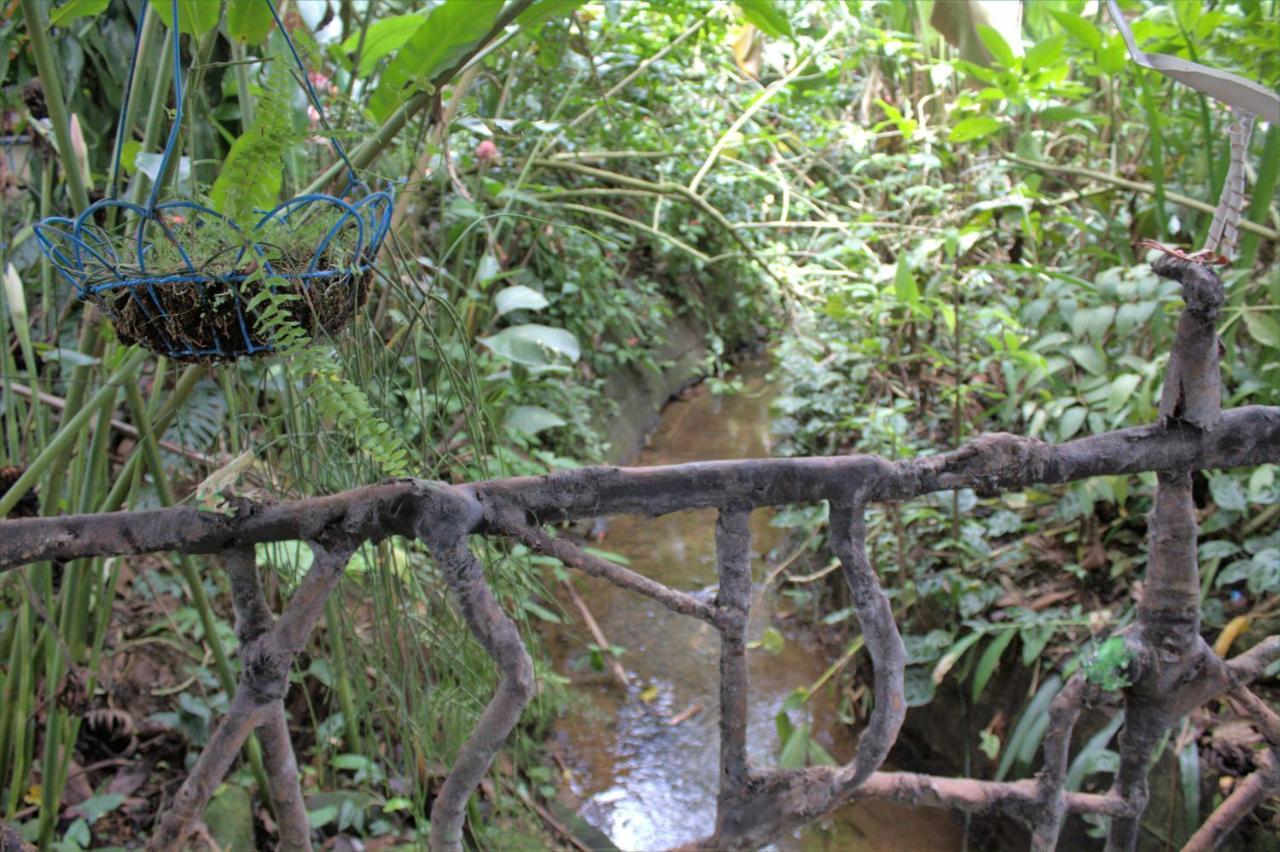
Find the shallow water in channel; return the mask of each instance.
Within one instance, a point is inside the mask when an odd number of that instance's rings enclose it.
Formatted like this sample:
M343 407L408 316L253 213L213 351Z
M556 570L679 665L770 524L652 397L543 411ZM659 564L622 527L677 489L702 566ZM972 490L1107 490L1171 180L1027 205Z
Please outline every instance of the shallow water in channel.
M551 642L557 671L573 679L579 703L557 724L556 737L578 814L624 850L666 849L709 834L713 830L718 769L718 637L710 625L669 612L655 602L591 578L577 577L575 585L610 643L627 649L619 658L632 683L625 692L615 681L590 669L587 629L575 624ZM769 402L779 390L769 384L764 360L749 363L737 373L747 388L740 394L716 397L702 387L665 407L658 429L632 464L643 466L717 459L764 457L771 452ZM680 590L699 590L715 583L714 510L673 514L655 519L612 517L598 547L626 557L633 570ZM947 850L960 848L960 833L945 811L909 809L882 803L859 803L843 808L828 822L811 826L777 844L783 850ZM751 694L748 740L751 760L757 766L776 765L780 747L775 718L794 689L814 683L832 661L816 648L790 637L779 654L749 650ZM840 762L852 758L854 733L837 721L831 690L821 690L803 710L790 712L792 725L813 725L815 740ZM763 558L781 542L780 531L769 526L769 512L759 510L751 516L756 587L768 573ZM771 599L756 600L747 638L757 641L771 622ZM667 722L700 706L700 710L674 725Z

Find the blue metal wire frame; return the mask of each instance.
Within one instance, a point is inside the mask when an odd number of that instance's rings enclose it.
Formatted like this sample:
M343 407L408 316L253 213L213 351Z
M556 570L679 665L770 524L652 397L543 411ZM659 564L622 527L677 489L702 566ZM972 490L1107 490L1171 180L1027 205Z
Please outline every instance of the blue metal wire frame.
M94 203L75 218L49 217L35 226L36 238L49 261L74 288L80 300L93 301L114 321L122 305L138 310L160 339L141 342L160 354L179 359L225 360L274 351L274 342L256 339L247 307L250 294L242 293L239 285L280 277L304 294L314 282L340 282L353 289L363 285L390 227L394 200L389 190L373 191L360 179L331 128L305 66L272 0L265 0L299 70L299 80L337 155L347 167L348 181L341 197L324 194L299 195L262 214L248 231L215 210L190 200L159 201L160 189L177 149L184 110L178 0L172 0L171 54L176 115L145 207L114 196ZM336 219L324 232L304 270L275 269L271 262L269 236L273 226L286 225L319 205L336 208ZM240 340L226 339L210 326L206 339L174 339L163 293L174 287L194 287L202 311L234 309ZM230 228L239 240L217 264L230 272L210 272L211 258L194 257L173 224L193 230L216 224ZM116 191L128 104L132 90L146 10L145 2L139 17L135 45L120 111L110 189ZM96 215L112 207L137 220L132 232L116 238L95 224ZM322 268L324 256L340 236L349 241L354 234L354 245L343 245L343 254L352 261L338 268ZM155 269L153 259L160 241L177 251L182 268Z

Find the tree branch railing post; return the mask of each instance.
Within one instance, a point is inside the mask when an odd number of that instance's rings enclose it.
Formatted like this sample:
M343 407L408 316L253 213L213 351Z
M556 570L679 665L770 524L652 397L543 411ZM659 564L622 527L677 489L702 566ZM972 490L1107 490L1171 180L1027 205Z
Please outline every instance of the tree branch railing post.
M1280 636L1271 636L1227 662L1200 638L1199 584L1191 477L1196 470L1280 462L1280 407L1248 406L1222 412L1216 328L1223 286L1211 268L1179 258L1162 258L1152 268L1182 284L1185 306L1175 336L1157 425L1111 431L1055 445L1009 434L989 433L950 453L895 462L869 456L719 461L645 468L598 467L459 485L400 480L290 503L255 505L242 501L231 516L187 508L0 521L0 572L43 560L149 553L225 554L240 645L240 684L231 707L153 832L149 849L179 847L253 730L262 738L281 849L310 849L310 836L283 704L289 673L357 546L396 535L422 540L443 576L471 633L493 660L501 676L491 699L434 798L429 843L437 850L461 850L466 806L534 691L533 665L514 622L502 609L468 543L471 536L505 537L714 627L720 636L720 780L714 833L692 848L749 848L850 801L872 799L1011 816L1028 827L1036 851L1056 848L1068 813L1109 816L1108 849L1133 850L1146 806L1148 761L1167 729L1200 704L1225 696L1259 729L1265 741L1255 769L1207 819L1185 848L1211 849L1263 800L1280 792L1280 717L1247 687L1280 657ZM1041 767L1035 778L1004 782L879 771L905 719L904 644L865 547L867 504L965 488L989 495L1026 487L1150 471L1158 477L1149 525L1149 557L1135 622L1119 633L1134 658L1127 668L1119 767L1109 793L1093 794L1066 790L1072 733L1083 710L1101 691L1079 674L1070 678L1050 706ZM747 759L748 672L745 639L752 595L750 513L759 508L822 501L830 503L829 544L842 569L873 666L873 712L860 734L854 758L845 766L784 770L753 767ZM554 536L545 525L612 514L654 515L716 507L718 591L713 598L677 591ZM254 544L288 540L308 542L316 559L276 619L267 608L254 559Z

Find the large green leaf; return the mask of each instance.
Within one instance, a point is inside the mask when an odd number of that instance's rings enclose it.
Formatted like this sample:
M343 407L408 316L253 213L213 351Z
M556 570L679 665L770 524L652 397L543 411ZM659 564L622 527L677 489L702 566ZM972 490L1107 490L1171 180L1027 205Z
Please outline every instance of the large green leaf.
M791 729L783 744L778 760L779 769L802 769L806 764L806 758L810 741L810 730L807 724L799 727Z
M261 44L267 37L274 21L270 9L263 0L228 0L227 13L227 32L235 39L251 45Z
M342 43L341 48L342 52L351 58L360 49L359 63L357 73L361 76L367 76L382 58L401 48L426 20L426 16L420 13L413 13L385 18L374 23L367 29L363 45L360 44L360 33L355 34Z
M479 342L501 357L527 366L538 367L546 366L561 358L574 362L580 357L580 347L575 335L563 329L530 323L506 328L491 336L479 338Z
M899 257L895 270L894 283L895 294L899 300L913 307L919 304L920 300L919 288L908 259L904 255Z
M183 33L197 35L201 35L218 26L221 11L221 3L208 0L178 0L179 31ZM168 0L150 0L151 7L167 27L172 27L172 3Z
M954 126L949 135L949 140L955 142L965 142L983 138L992 134L999 130L1001 126L998 120L989 116L980 115L963 119Z
M539 0L527 8L516 17L515 22L521 30L533 29L553 18L571 14L575 9L583 4L586 0Z
M254 209L269 210L277 205L283 181L283 162L279 156L264 156L257 128L251 128L234 141L210 192L210 199L214 209L234 217L237 211L248 211ZM250 222L238 222L243 227L249 226Z
M995 29L985 24L977 24L976 29L977 33L982 42L992 56L1003 68L1010 69L1017 65L1018 61L1013 51L1002 35Z
M394 112L414 90L425 89L436 75L458 61L489 32L503 6L503 0L449 0L432 10L428 17L407 40L388 64L370 101L370 109L376 118L383 121Z
M1243 315L1245 325L1250 335L1258 342L1266 346L1274 348L1280 348L1280 321L1260 311L1246 309Z
M972 686L972 702L977 704L987 684L994 673L1004 652L1016 634L1016 629L1008 629L997 635L988 645L980 659L974 674Z
M1051 10L1050 13L1054 19L1078 41L1090 49L1096 51L1101 49L1103 40L1102 33L1094 24L1085 18L1065 11Z
M547 429L554 428L566 425L566 421L558 415L540 406L523 405L514 407L508 414L504 421L504 425L507 430L534 436Z
M82 17L99 15L109 6L109 0L70 0L52 11L50 17L50 25L55 26L66 26L71 22Z
M495 303L498 317L515 310L540 310L549 304L548 300L540 293L525 285L514 285L498 292L495 297Z
M737 0L737 3L746 19L764 33L775 38L792 36L792 29L787 15L774 0Z

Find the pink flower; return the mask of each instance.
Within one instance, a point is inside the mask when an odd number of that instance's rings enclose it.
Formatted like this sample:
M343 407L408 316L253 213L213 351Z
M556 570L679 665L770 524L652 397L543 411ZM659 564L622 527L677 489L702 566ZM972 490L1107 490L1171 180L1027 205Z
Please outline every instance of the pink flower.
M501 157L501 152L495 143L489 139L485 139L478 144L475 149L475 155L480 162L486 164L495 162Z
M315 72L314 71L306 73L311 84L320 92L335 93L337 89L328 76L321 72Z

